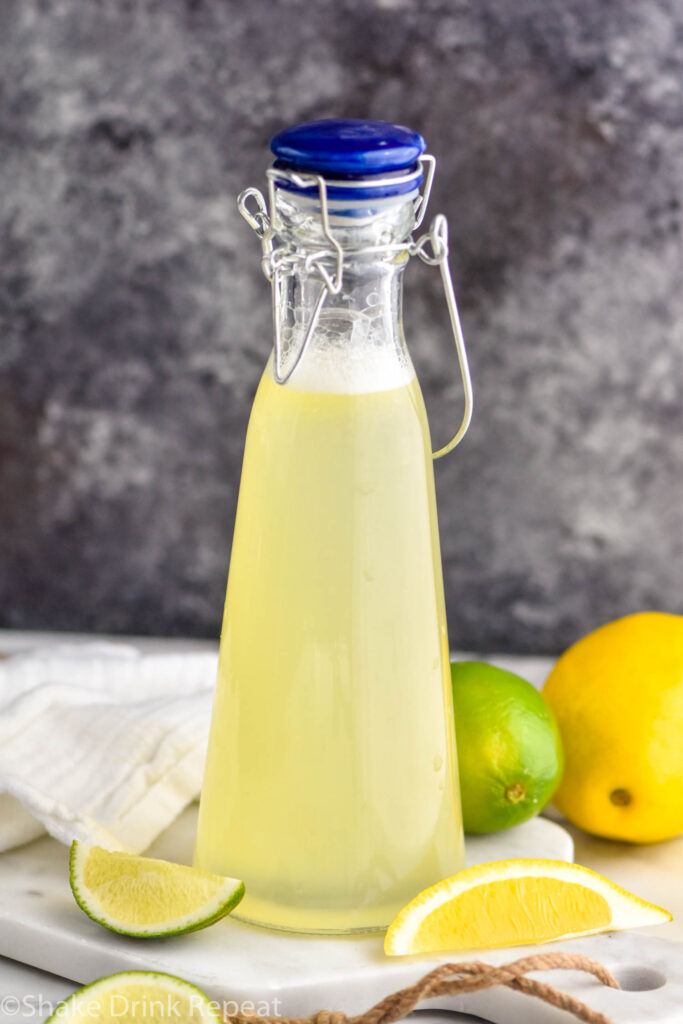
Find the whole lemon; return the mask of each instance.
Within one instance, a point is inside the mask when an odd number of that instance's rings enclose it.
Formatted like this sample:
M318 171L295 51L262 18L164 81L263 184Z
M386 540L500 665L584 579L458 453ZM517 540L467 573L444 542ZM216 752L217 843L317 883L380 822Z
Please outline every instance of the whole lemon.
M452 663L451 672L464 831L482 833L501 830L520 823L538 813L550 799L561 775L563 761L560 734L553 714L538 690L518 675L485 663L469 661Z
M635 842L649 842L669 838L683 832L683 616L646 611L625 617L603 626L577 642L561 656L544 685L543 693L555 712L563 739L566 761L565 775L553 799L558 808L571 822L596 835Z

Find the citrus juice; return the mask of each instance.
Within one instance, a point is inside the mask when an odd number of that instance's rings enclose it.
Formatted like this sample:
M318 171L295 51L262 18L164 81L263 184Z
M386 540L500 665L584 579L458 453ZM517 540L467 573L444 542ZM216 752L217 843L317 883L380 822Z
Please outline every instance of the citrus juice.
M418 891L462 868L463 858L450 689L449 663L429 435L423 401L412 367L397 365L392 373L344 384L316 375L313 358L286 386L277 385L267 367L257 393L248 430L226 600L216 695L200 811L196 866L246 880L246 895L235 916L269 926L305 931L349 931L382 928Z

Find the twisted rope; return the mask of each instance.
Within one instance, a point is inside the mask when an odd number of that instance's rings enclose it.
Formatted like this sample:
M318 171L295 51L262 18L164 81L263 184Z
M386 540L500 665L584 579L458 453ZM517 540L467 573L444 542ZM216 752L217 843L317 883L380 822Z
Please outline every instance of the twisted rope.
M305 1017L258 1017L259 1024L355 1024L393 1024L405 1017L423 1000L445 995L452 996L479 991L501 985L540 999L552 1006L570 1013L586 1024L613 1024L608 1018L571 995L535 979L525 977L530 972L561 969L589 972L607 987L620 988L614 976L600 963L586 956L559 952L534 955L497 967L478 961L445 964L434 969L413 985L390 994L364 1013L350 1017L340 1011L321 1010ZM255 1016L237 1014L225 1016L226 1024L255 1024Z

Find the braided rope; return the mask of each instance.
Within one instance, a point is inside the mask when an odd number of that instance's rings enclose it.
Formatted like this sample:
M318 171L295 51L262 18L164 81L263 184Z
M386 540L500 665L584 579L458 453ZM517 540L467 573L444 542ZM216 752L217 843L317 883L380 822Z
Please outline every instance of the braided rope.
M390 994L364 1013L356 1016L348 1016L340 1011L321 1010L305 1017L258 1017L259 1024L355 1024L394 1024L408 1015L423 1000L445 995L452 996L479 991L501 985L542 1000L552 1006L570 1013L586 1024L611 1024L608 1018L571 995L535 979L525 977L531 972L561 969L589 972L607 987L620 988L614 976L600 963L586 956L559 952L529 956L498 967L479 961L445 964L434 969L413 985ZM255 1016L237 1014L224 1017L227 1024L255 1024Z

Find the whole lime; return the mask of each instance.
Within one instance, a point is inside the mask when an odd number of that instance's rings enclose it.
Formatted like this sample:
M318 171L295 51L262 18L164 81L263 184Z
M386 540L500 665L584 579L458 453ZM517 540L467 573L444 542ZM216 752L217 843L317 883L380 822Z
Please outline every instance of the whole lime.
M518 675L482 662L465 661L451 663L451 671L464 831L479 833L493 832L519 824L541 811L551 798L562 777L563 753L559 730L553 713L541 694L529 683Z

